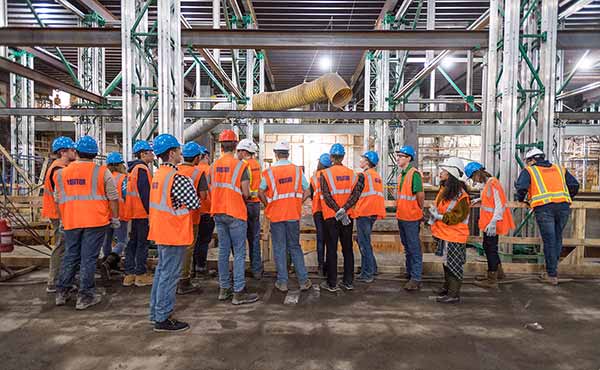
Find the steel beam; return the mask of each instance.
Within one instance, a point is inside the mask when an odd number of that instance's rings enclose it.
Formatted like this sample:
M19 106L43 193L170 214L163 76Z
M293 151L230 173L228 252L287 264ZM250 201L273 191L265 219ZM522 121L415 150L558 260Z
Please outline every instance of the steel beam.
M107 23L119 23L119 19L114 16L100 1L96 0L75 0L89 9L103 17ZM134 1L130 0L128 1Z
M498 88L497 84L499 60L498 50L496 46L500 37L501 23L501 18L498 10L499 0L490 0L490 8L495 10L490 12L489 23L489 36L488 47L482 80L482 105L483 117L481 127L481 162L491 171L495 174L498 170L497 165L498 161L494 151L497 135L496 115L497 109L497 96Z
M218 61L214 58L211 52L207 49L202 49L198 48L196 50L205 60L208 66L215 74L218 79L222 81L228 90L233 93L236 97L242 99L244 95L233 82L226 73L220 65Z
M41 84L49 87L53 89L57 89L71 94L94 103L101 104L105 103L106 99L96 94L87 91L53 78L38 71L28 68L16 63L0 57L0 70L3 70L9 73L14 73Z
M21 50L26 51L45 63L51 67L59 71L64 73L69 74L69 71L63 63L58 57L42 48L38 47L26 47ZM70 64L72 70L77 71L77 66Z
M578 88L568 91L562 93L558 95L557 94L556 100L560 100L573 96L581 94L600 88L600 81L596 81Z
M272 72L271 66L267 52L263 48L262 52L264 56L264 64L265 68L264 71L266 76L270 83L271 88L274 92L276 89L274 76ZM245 10L251 17L254 24L254 29L259 29L259 24L257 20L254 8L251 0L241 1ZM236 0L231 0L232 4L236 2Z
M582 9L594 1L592 0L578 0L573 4L558 15L559 20L566 18Z

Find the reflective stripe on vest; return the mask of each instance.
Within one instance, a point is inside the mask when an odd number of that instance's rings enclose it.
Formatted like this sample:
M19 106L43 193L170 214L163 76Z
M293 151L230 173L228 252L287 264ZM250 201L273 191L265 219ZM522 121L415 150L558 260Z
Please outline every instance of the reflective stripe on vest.
M167 201L169 196L170 196L169 192L169 188L168 184L169 184L172 177L176 174L177 170L171 170L167 175L163 184L162 194L160 203L156 203L150 202L149 207L156 210L166 212L171 214L175 216L180 216L188 214L189 210L186 208L175 210L171 207L169 207Z
M367 179L369 186L369 191L365 192L360 195L360 198L376 195L381 196L383 197L383 193L375 191L372 176L368 172L364 172L364 174L367 178Z
M195 185L196 181L200 175L200 173L199 169L195 168L191 176L192 181L193 179L193 181Z
M338 190L336 187L331 170L331 168L327 168L325 171L327 175L331 189L330 190L330 194L332 195L345 194L350 194L352 191L352 189L344 189ZM355 179L355 175L353 175L352 180L352 184L354 184Z
M300 193L294 192L279 194L278 193L274 177L272 171L272 166L267 171L270 180L273 188L273 198L266 197L269 203L276 200L292 198L302 198L304 194ZM295 168L295 176L293 190L297 189L300 176L300 169L298 166L294 166Z
M57 172L57 182L59 186L59 194L58 203L63 204L69 201L76 201L80 200L83 201L108 200L107 195L101 195L97 193L97 189L100 166L96 165L95 164L92 175L91 192L89 195L81 195L67 196L64 187L62 180L62 171Z
M556 168L559 172L560 177L563 187L563 191L555 192L548 192L545 184L537 166L531 166L530 169L534 176L534 180L540 192L541 193L530 198L532 202L537 201L541 201L545 203L553 198L566 197L564 198L570 199L570 195L568 192L563 174L560 167L556 166Z
M217 188L224 188L229 189L236 192L237 193L242 194L241 188L240 188L235 185L241 168L243 166L243 162L239 160L235 168L232 176L231 183L217 182L216 181L210 184L213 186ZM215 167L213 165L212 171L214 172L215 171ZM215 177L213 172L213 177Z
M413 201L418 199L417 198L416 195L408 196L409 195L398 194L397 197L398 197L397 199L405 200L409 201Z

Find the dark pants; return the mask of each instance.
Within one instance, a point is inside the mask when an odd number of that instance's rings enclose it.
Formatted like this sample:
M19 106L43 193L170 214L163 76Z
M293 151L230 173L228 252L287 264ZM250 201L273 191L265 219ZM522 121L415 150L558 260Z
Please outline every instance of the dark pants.
M337 251L338 241L341 243L344 262L343 282L347 284L352 284L353 280L354 268L353 239L352 241L353 222L345 226L334 218L325 219L325 233L326 255L326 262L327 280L330 286L337 286Z
M65 252L62 261L60 273L57 286L57 291L61 293L67 293L72 287L78 266L80 267L80 272L79 296L90 298L94 296L95 292L95 280L96 262L103 244L108 226L102 226L93 228L81 228L69 230L65 230Z
M207 264L207 256L209 244L212 239L212 237L215 227L215 223L213 217L209 214L202 214L200 220L198 231L198 235L196 239L196 245L194 251L194 256L195 266L201 268L205 268Z
M325 245L324 247L325 239L324 232L325 223L322 212L316 212L313 216L313 220L315 225L316 231L316 242L317 254L318 266L320 267L324 266L325 256Z
M570 210L568 203L560 203L556 204L550 204L535 208L535 213L536 221L538 225L543 243L543 247L547 273L551 277L557 277L557 272L558 264L562 249L563 230L569 218Z
M483 247L486 255L488 267L488 271L492 272L496 272L500 263L500 258L498 252L498 241L499 239L497 235L492 237L488 236L484 234L483 241Z
M149 230L149 223L148 219L131 219L131 230L130 239L125 250L125 271L126 275L142 275L146 273L146 265L148 254L149 243L147 238Z
M247 208L247 230L248 252L252 273L261 273L263 269L262 266L262 262L260 246L260 231L261 227L260 222L260 209L261 203L257 202L251 202L246 204Z
M419 232L420 230L420 221L406 221L398 220L398 224L401 241L405 250L405 260L406 272L411 280L421 281L423 261Z
M357 231L357 241L359 245L359 249L361 254L361 271L360 273L363 278L372 278L376 270L376 260L371 241L371 235L373 226L377 218L376 216L370 216L368 217L359 217L356 219Z

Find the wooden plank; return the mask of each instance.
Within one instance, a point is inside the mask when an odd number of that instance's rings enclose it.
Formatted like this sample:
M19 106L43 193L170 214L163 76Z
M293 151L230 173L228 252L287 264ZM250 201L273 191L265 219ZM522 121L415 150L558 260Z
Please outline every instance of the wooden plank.
M585 237L586 215L586 208L577 208L573 213L573 235L575 238L583 241L583 243L578 244L573 251L571 251L567 257L561 261L561 264L582 264L585 256L585 251L586 241Z

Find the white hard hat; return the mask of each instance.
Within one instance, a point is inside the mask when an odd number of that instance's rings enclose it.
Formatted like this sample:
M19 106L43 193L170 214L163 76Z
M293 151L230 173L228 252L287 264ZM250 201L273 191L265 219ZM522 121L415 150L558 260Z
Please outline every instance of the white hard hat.
M464 177L464 161L459 158L455 157L451 157L443 161L439 166L441 169L445 170L452 176L459 180L463 181L467 180Z
M290 146L288 141L284 140L283 140L276 143L273 149L275 151L288 151L290 150Z
M259 148L258 149L258 145L256 143L252 142L253 147L254 151L254 153L257 153Z
M256 146L251 139L242 139L238 144L236 148L236 150L244 150L249 152L250 153L254 153L256 152L255 148Z
M537 156L545 156L545 154L541 150L537 148L532 148L534 149L531 149L526 153L525 158L527 160Z

